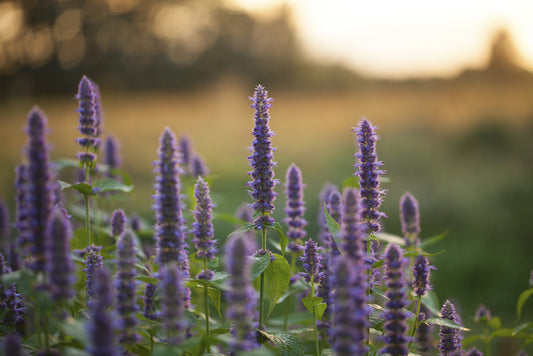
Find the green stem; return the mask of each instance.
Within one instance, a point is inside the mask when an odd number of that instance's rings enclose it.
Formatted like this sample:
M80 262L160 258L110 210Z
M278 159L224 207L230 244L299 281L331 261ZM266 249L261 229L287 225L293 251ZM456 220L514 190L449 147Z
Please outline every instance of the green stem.
M87 242L87 246L90 246L91 244L91 238L90 219L90 213L89 200L89 196L85 194L84 193L85 207L85 219Z
M262 330L264 329L264 305L265 279L265 273L264 270L261 274L260 279L260 288L259 309L259 329ZM262 233L262 249L266 251L266 228L263 228Z
M412 341L414 340L415 334L419 324L419 321L418 321L421 305L421 296L418 296L417 299L417 305L413 327L411 334L411 338L409 342L408 349L410 349Z
M49 326L48 322L49 318L49 315L47 315L43 320L44 336L45 346L45 350L49 351Z
M210 321L209 302L209 296L208 291L209 285L208 281L206 281L204 287L205 310L205 320L206 336L209 337L210 333L210 326L209 319ZM207 261L208 260L204 259L204 271L207 271ZM208 341L207 346L207 351L209 354L210 350L210 346Z
M313 306L313 321L314 329L315 349L315 354L316 356L320 356L320 348L319 343L317 323L316 314L316 306ZM315 276L311 275L311 289L312 289L311 294L314 298L315 294L314 281L314 277Z
M283 330L287 332L288 324L288 320L290 312L291 307L292 297L290 294L287 298L285 313ZM291 252L291 276L294 275L294 274L296 267L297 254L295 252Z
M40 317L38 308L34 305L34 311L33 316L34 320L34 325L35 333L36 333L38 337L38 341L39 349L42 349L42 342L40 326Z

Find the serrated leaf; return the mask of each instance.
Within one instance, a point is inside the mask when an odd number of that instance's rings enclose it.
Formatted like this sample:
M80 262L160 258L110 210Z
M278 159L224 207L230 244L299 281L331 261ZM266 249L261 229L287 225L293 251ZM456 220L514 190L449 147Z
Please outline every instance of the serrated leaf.
M278 352L280 356L297 356L304 355L304 348L299 339L292 335L287 333L277 332L266 332L259 330L259 332L267 338L273 345Z
M243 225L243 226L232 232L225 238L228 239L232 236L247 232L251 230L255 229L255 225L252 223L247 223Z
M58 180L61 190L70 189L76 190L82 194L87 195L92 195L93 193L93 188L92 186L88 184L83 182L75 184L74 185L63 181L62 180Z
M424 239L421 241L420 246L423 250L424 249L435 244L444 238L448 233L448 231L445 231L445 232L435 236Z
M98 180L94 183L94 188L98 189L98 193L109 191L121 191L127 193L131 192L133 189L133 185L127 185L123 183L113 179L109 178L106 178Z
M326 310L327 306L320 297L308 295L302 299L302 302L309 312L310 311L315 316L317 320L321 320L324 312Z
M523 307L525 303L528 299L533 293L533 288L530 288L521 293L517 302L517 317L520 318Z
M375 237L379 240L384 241L388 243L393 243L399 246L405 246L405 242L404 238L394 235L382 232L377 232L376 234L375 232Z
M429 290L421 299L422 304L428 308L433 315L440 315L440 306L438 298L434 290Z
M289 286L291 274L290 265L284 257L278 254L274 254L275 258L273 262L269 264L265 271L265 280L267 287L267 294L269 305L267 316L272 312L278 301Z
M252 281L259 277L267 268L270 264L271 262L269 253L267 253L261 256L255 256L251 257L252 261L252 268L251 277Z
M278 234L280 238L280 250L283 256L285 256L285 251L288 244L288 239L284 232L280 223L276 222L272 227Z
M221 291L212 287L209 287L208 289L208 293L209 297L213 303L220 317L222 318L220 306L221 302Z
M433 317L426 320L426 323L434 325L437 325L451 328L458 329L463 331L467 331L471 330L447 319L435 317Z
M342 254L341 246L343 246L343 244L341 240L341 228L339 224L332 218L328 211L325 202L323 207L325 219L329 230L329 231L339 250Z

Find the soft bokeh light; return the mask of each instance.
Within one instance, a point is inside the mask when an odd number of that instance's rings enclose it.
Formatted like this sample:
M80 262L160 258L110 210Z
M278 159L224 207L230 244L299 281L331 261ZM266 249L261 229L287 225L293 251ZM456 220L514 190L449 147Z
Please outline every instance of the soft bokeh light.
M230 0L233 5L261 14L268 13L270 9L286 4L290 7L304 48L313 58L341 63L370 75L393 77L424 76L444 76L456 74L465 67L481 68L486 64L491 38L496 30L504 28L510 32L521 55L521 60L526 67L533 69L533 2L520 0L498 1L470 1L452 0L444 2L430 2L419 0L410 0L399 2L368 2L341 0L334 1L310 0L279 0L266 2L255 0Z

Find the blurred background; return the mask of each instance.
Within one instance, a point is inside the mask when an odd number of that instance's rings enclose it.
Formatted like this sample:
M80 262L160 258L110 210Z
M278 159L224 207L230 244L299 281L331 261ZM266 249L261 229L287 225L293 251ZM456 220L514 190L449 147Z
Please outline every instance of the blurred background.
M128 212L138 212L151 224L152 172L160 133L167 125L179 136L188 135L212 172L213 193L220 212L232 214L239 204L250 201L245 191L253 116L248 99L258 82L265 85L275 100L271 112L278 165L276 176L282 179L292 161L301 167L304 176L310 236L316 237L319 192L325 181L340 185L353 173L355 147L352 129L365 116L379 127L378 153L387 172L384 225L387 232L400 234L398 200L408 190L420 201L423 238L449 231L447 237L430 251L447 250L431 260L438 268L431 278L442 303L448 297L456 302L468 327L479 304L484 304L508 324L515 322L515 304L520 292L527 288L532 265L533 232L533 135L533 3L515 0L429 3L417 0L371 4L355 1L285 0L268 1L248 0L92 0L0 1L0 194L13 206L14 167L20 162L26 116L34 104L42 108L49 118L53 158L75 158L77 130L76 100L77 84L84 73L99 84L104 110L104 135L111 134L120 140L124 167L131 175L136 189L129 201L120 205ZM220 241L234 228L223 220L215 221ZM279 184L276 217L283 218L283 186ZM525 315L533 313L532 305L526 306Z

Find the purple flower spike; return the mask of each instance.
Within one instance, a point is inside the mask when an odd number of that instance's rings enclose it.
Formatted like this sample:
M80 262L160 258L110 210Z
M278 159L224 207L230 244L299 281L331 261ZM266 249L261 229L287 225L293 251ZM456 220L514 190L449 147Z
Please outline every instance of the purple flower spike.
M466 356L483 356L483 353L478 350L474 347L473 348L469 350L466 354Z
M403 272L407 261L403 256L402 250L396 244L390 244L387 248L385 252L386 282L388 289L386 296L390 299L385 303L385 312L383 317L386 321L384 325L385 334L384 339L385 346L382 350L383 353L388 353L392 355L407 355L409 338L407 336L408 329L406 324L407 314L403 309L408 305L407 297L405 291L406 283Z
M302 182L302 175L300 169L295 164L291 164L287 171L286 177L285 192L287 200L285 210L286 217L284 221L289 227L287 234L289 240L288 249L293 252L299 253L303 250L302 241L306 234L304 229L307 225L307 221L304 219L305 205L303 198L303 191L304 185Z
M97 271L103 268L103 258L100 253L101 247L92 245L83 250L77 252L81 257L85 257L84 262L86 268L82 270L86 273L86 287L87 303L90 309L92 307L95 290L95 280Z
M24 355L22 346L21 341L19 337L16 333L12 333L5 337L4 342L4 355L17 356L22 356Z
M21 250L23 257L27 257L29 254L29 243L31 236L30 222L31 206L29 198L28 166L21 164L16 167L15 172L16 176L15 181L15 187L16 191L15 200L16 204L15 219L15 227L18 233L16 240L16 246Z
M204 159L200 156L199 155L195 155L192 160L191 165L191 174L196 178L200 176L205 177L209 175L209 169L206 164Z
M440 342L438 346L437 346L440 351L440 355L449 355L455 352L462 350L461 337L459 329L441 326L440 337ZM447 319L458 324L461 324L460 318L456 312L454 305L450 301L446 301L443 306L441 310L441 316L443 319Z
M135 250L136 244L134 236L131 232L126 232L121 235L117 243L117 275L115 281L115 285L117 293L117 303L116 308L119 315L119 322L118 327L119 331L118 338L118 342L124 345L131 345L140 341L140 337L135 330L138 323L137 318L135 314L139 309L136 302L136 258Z
M418 346L420 351L424 353L428 353L429 351L433 349L433 327L426 323L421 323L418 327L416 331L415 341ZM431 312L422 303L420 311L420 315L424 315L426 319L431 316Z
M37 272L44 272L45 268L45 231L47 222L52 210L54 199L54 184L49 161L49 148L45 138L47 131L47 120L43 113L35 107L29 114L27 132L29 139L26 151L28 157L27 176L28 184L25 198L28 198L28 240L30 248L31 260L29 268Z
M161 320L168 337L168 341L169 345L175 345L184 340L186 326L183 320L185 306L183 302L184 284L185 276L182 270L174 264L170 264L160 271L161 305Z
M340 224L341 226L344 253L358 263L362 263L365 254L363 252L363 234L364 236L363 226L361 222L359 201L358 192L353 188L346 188L343 193L343 199L344 201L342 215Z
M147 283L145 288L144 297L143 296L144 303L143 316L148 319L151 320L157 320L156 310L154 304L154 295L156 291L156 285L149 283Z
M3 315L0 319L0 324L4 326L8 326L14 329L15 328L24 321L24 316L26 309L24 305L23 297L18 293L15 284L4 286L0 281L0 315ZM5 260L3 255L0 252L0 277L5 274L11 273L12 271Z
M330 210L329 201L332 194L336 192L338 193L338 188L334 185L330 183L325 183L319 196L318 218L318 222L320 229L319 240L324 248L330 251L335 248L335 252L333 253L337 255L338 249L334 241L331 236L327 223L324 212L324 205L325 203L329 214L331 215L332 211ZM334 221L340 222L338 219Z
M138 232L142 230L142 221L140 217L136 214L135 213L131 215L129 220L131 229L135 232Z
M482 321L490 321L492 318L490 310L485 307L484 305L480 305L477 310L475 315L474 320L477 322Z
M117 237L121 235L124 233L127 219L122 209L117 209L112 212L111 219L110 218L111 232L112 236Z
M305 243L304 254L299 258L303 262L303 266L305 273L305 280L308 282L321 283L321 276L320 271L322 266L321 263L321 257L318 252L318 248L316 243L310 239Z
M376 142L378 138L375 133L376 127L371 125L370 121L363 119L354 131L357 135L357 139L359 150L355 155L359 162L355 166L357 170L355 174L359 179L361 202L362 208L361 215L362 221L368 224L368 234L380 231L381 226L378 220L386 215L378 210L382 201L381 195L385 192L380 189L380 177L385 171L378 169L384 164L377 160L376 146Z
M93 87L95 95L95 103L94 108L95 116L96 124L95 122L96 132L96 137L100 137L102 135L103 129L103 122L104 118L103 113L103 108L101 98L101 93L99 87L96 82L92 81L91 82L91 83ZM96 146L97 150L98 148L99 141Z
M104 145L104 162L108 167L110 171L105 174L110 178L116 178L111 172L112 169L116 169L120 167L122 161L119 152L119 144L117 139L111 135L107 135Z
M255 349L259 346L256 340L256 335L253 324L256 319L256 314L257 294L254 289L251 282L251 269L250 256L255 248L254 241L247 238L246 235L236 235L229 240L225 248L225 253L226 269L229 275L229 289L226 293L228 308L226 313L226 317L232 324L232 331L233 339L231 344L231 348L234 353Z
M214 206L211 201L209 186L201 177L198 177L195 187L194 195L196 203L196 207L193 213L195 221L192 226L194 236L193 241L197 250L197 258L205 260L213 260L216 256L217 251L216 246L216 240L213 239L214 235L212 220L212 210ZM207 271L203 271L201 276L206 277L212 275Z
M75 281L74 267L71 255L71 250L70 241L72 234L70 223L61 206L56 206L48 221L46 232L47 273L49 277L51 295L53 300L57 302L62 302L71 299L74 295L73 285Z
M334 260L330 277L331 290L336 290L332 296L333 302L333 321L331 329L333 340L332 348L337 356L343 356L364 355L369 350L365 342L368 338L368 317L370 310L367 304L366 290L368 286L367 277L364 269L347 255L339 255Z
M6 252L8 248L9 244L9 236L10 232L9 221L9 212L6 201L4 199L0 199L0 251Z
M181 136L178 143L178 149L181 155L181 157L182 163L184 167L188 167L192 161L191 156L192 158L192 144L190 138L187 136Z
M95 278L95 301L91 308L91 320L88 325L89 343L87 351L92 355L111 356L118 356L119 352L115 346L114 329L113 317L108 309L111 306L113 298L110 277L106 270L103 268L97 271Z
M418 245L419 241L418 236L420 232L420 222L418 202L410 193L405 193L400 200L400 216L402 228L402 232L406 242L409 245Z
M84 150L77 155L81 166L92 169L95 167L96 161L96 156L94 153L99 145L99 141L98 136L99 132L95 109L97 97L93 83L85 76L83 76L79 84L78 91L76 98L79 102L79 107L76 111L79 115L79 131L83 137L79 138L76 140Z
M155 186L156 194L154 197L155 201L153 208L156 214L156 221L155 230L157 262L162 266L174 261L182 261L182 251L185 247L185 229L182 208L182 198L180 194L180 182L179 177L182 172L179 166L179 158L176 146L176 140L174 134L167 127L161 137L159 151L159 160L157 163L157 174Z
M418 255L415 259L412 269L413 276L414 278L412 283L415 293L418 297L425 295L428 290L431 290L431 286L429 283L430 269L433 269L433 266L430 266L428 261L426 257L422 255Z
M253 132L254 140L250 149L252 153L248 158L251 166L253 170L249 174L253 180L247 184L251 189L249 192L255 202L252 206L257 216L254 222L256 230L262 230L274 223L274 219L270 216L274 209L274 201L277 195L274 191L274 186L279 182L274 177L274 173L273 168L277 166L273 159L273 154L274 150L272 147L271 138L274 134L269 127L269 109L272 105L272 98L268 98L268 93L263 86L259 85L255 89L254 97L249 99L253 102L251 108L255 109L255 125Z

